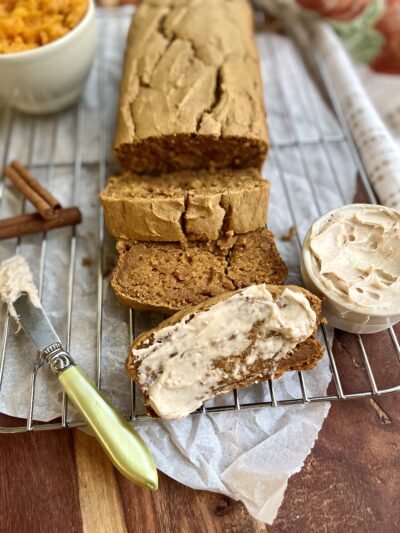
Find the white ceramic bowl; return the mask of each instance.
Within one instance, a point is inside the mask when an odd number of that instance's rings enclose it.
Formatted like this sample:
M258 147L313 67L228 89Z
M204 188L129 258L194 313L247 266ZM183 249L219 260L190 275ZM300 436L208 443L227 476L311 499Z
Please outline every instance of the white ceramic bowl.
M96 26L94 0L89 0L88 10L79 24L64 36L46 45L31 50L8 54L0 54L0 100L5 103L23 112L38 114L43 114L58 111L70 105L78 99L90 70L96 47Z
M316 221L309 230L303 242L301 264L301 271L304 284L309 290L323 299L323 314L328 321L328 324L336 328L349 332L362 334L379 332L395 324L400 321L400 309L389 315L385 312L383 313L377 310L372 314L364 312L359 308L340 301L336 296L327 291L313 267L312 257L310 251L310 237L313 227L319 228L332 214L341 210L352 209L358 205L363 208L374 207L367 204L355 204L347 206L341 207L326 214Z

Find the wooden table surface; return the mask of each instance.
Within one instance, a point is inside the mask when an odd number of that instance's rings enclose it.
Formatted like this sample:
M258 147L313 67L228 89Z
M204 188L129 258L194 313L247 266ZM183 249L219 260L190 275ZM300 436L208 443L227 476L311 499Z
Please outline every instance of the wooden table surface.
M283 503L272 527L251 518L242 504L217 494L192 490L161 474L159 491L155 493L137 488L114 470L95 440L78 430L65 430L19 434L0 435L0 533L43 532L113 533L126 532L254 532L258 531L281 532L396 532L400 530L400 424L399 393L379 398L334 402L313 451L307 459L304 468L290 479ZM400 365L396 362L389 336L385 333L364 338L375 373L388 382L400 382ZM335 337L335 349L340 361L345 390L350 384L365 387L365 374L360 363L354 337L341 333ZM11 419L1 415L0 423L10 425ZM351 376L355 369L357 377Z
M160 488L155 494L138 488L121 476L111 465L95 440L79 430L66 430L0 435L0 533L73 532L81 533L226 532L248 533L260 531L272 532L387 533L400 531L400 393L369 399L333 402L318 439L301 472L290 478L283 504L272 527L252 519L242 504L218 494L192 490L160 473ZM335 337L335 349L341 360L345 388L366 387L366 379L353 337L340 333ZM386 355L393 350L386 333L365 339L368 353L373 355L374 369L385 382L400 383L400 365ZM10 425L18 422L0 414L0 425ZM118 0L103 1L114 5ZM352 375L356 368L357 376Z

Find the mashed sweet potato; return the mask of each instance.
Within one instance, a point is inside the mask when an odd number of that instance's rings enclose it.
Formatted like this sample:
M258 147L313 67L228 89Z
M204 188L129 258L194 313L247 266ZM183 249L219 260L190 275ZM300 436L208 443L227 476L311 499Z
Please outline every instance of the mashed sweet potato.
M63 36L76 26L84 16L88 8L88 0L0 0L0 54L13 53L27 50L45 45Z

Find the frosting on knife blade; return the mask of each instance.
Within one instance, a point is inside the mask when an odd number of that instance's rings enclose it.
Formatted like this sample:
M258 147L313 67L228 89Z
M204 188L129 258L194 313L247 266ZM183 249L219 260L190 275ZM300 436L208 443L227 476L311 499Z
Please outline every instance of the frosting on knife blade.
M41 305L37 289L34 283L32 273L28 263L25 258L20 255L16 255L4 261L0 265L0 296L2 301L7 304L10 315L14 317L18 321L17 314L13 303L23 294L27 294L32 304L36 307L41 307Z

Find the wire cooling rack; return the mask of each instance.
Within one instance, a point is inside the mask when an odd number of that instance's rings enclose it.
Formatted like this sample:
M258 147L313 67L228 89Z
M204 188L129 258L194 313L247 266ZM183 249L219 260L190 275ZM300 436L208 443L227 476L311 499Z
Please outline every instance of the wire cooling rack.
M351 159L358 174L364 200L373 203L377 201L349 131L327 70L318 54L311 50L311 67L318 79L323 95L336 117L329 127L321 115L321 109L316 105L306 72L306 64L293 40L286 52L287 56L283 60L275 41L265 35L261 52L269 56L268 75L274 81L269 100L279 99L279 113L270 115L271 151L267 171L274 173L284 194L281 200L283 209L287 210L295 227L308 227L314 220L300 220L296 210L298 199L288 181L284 166L286 151L295 151L302 172L309 182L309 196L299 200L314 202L317 214L322 214L321 193L313 177L313 168L308 155L310 150L320 150L326 164L320 171L327 174L342 203L346 203L343 185L332 157L332 148L340 146L346 156ZM128 21L125 11L100 12L99 17L101 39L100 48L91 78L98 100L97 107L85 109L82 103L62 114L49 118L28 118L23 120L26 155L24 162L51 189L55 175L61 168L73 177L70 205L79 205L86 169L97 175L96 194L104 187L106 177L114 164L105 155L110 153L112 134L107 127L109 116L116 113L108 104L110 95L106 93L105 45L108 25L117 20L121 26L119 52L122 57ZM333 380L326 395L315 395L309 390L303 372L297 373L300 394L295 398L279 399L276 393L276 385L270 380L266 385L269 400L244 402L236 391L221 405L208 407L204 405L199 411L205 413L349 399L386 394L400 390L400 384L381 383L369 353L370 339L357 335L351 336L350 343L359 362L356 366L365 378L363 385L355 387L341 369L341 362L328 340L328 329L322 325L321 331ZM96 337L92 354L96 369L95 382L102 388L102 357L105 340L104 331L104 289L108 273L105 258L105 244L107 237L104 231L102 208L96 204L95 260L96 264ZM67 396L63 395L60 419L49 424L34 421L35 397L38 373L43 363L38 362L32 371L26 419L16 426L14 422L0 428L0 433L8 433L82 426L85 422L70 419ZM66 350L70 350L73 325L74 293L78 260L82 255L76 228L70 230L68 248L69 262L66 273L66 311L63 317ZM1 135L0 156L4 164L9 161L10 148L21 130L16 131L16 123L21 123L21 116L9 109L1 109ZM55 155L61 120L69 120L75 142L73 158L60 161ZM392 327L380 334L379 341L389 347L378 366L400 366L400 350L399 341ZM97 155L94 159L87 156L83 143L86 113L96 113L99 135ZM8 315L3 322L3 331L0 337L0 393L5 380L7 349L12 331ZM52 144L47 157L35 162L34 154L42 119L51 131ZM40 260L39 292L42 297L49 235L44 234L40 238L30 242ZM134 383L128 383L130 399L129 418L133 420L145 417ZM141 318L132 311L127 311L130 341L136 332L135 322ZM24 243L24 238L11 241L9 254L19 253ZM300 129L295 114L299 110L306 119L305 131ZM22 200L15 208L15 214L24 211L27 207ZM281 66L287 61L292 63L291 76ZM301 241L298 233L294 244L300 254ZM1 183L0 197L3 201L5 185ZM292 99L297 99L295 112Z

